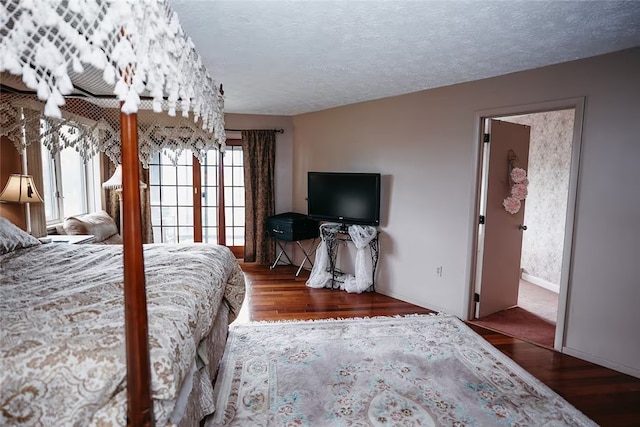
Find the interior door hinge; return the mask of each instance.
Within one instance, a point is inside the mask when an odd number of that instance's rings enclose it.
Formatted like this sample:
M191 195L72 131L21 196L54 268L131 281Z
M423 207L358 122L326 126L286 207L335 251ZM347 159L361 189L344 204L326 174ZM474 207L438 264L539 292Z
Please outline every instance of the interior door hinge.
M484 215L480 215L479 218L479 224L485 224L485 217Z
M483 142L485 143L489 143L490 141L490 135L489 133L485 133L483 136Z
M480 302L480 295L478 293L474 293L474 302Z

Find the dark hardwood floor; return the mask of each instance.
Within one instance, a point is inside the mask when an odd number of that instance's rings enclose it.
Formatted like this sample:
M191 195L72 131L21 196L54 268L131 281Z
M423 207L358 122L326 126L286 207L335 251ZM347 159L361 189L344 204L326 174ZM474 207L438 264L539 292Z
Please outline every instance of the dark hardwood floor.
M476 325L468 325L493 345L601 426L640 426L640 379L627 375L566 355L488 330ZM351 294L341 291L325 289L313 289L304 285L309 272L303 271L299 277L295 277L296 268L289 266L279 266L274 269L249 263L241 263L247 282L247 296L238 321L246 321L339 318L427 313L432 311L375 293Z

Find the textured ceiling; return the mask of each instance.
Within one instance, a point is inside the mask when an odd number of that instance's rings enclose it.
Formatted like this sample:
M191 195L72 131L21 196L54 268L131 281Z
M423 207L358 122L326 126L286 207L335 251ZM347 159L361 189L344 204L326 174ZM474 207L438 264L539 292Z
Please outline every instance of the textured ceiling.
M640 0L627 1L453 0L444 1L326 0L170 0L184 30L192 39L211 77L225 86L225 112L251 114L292 115L495 76L611 52L640 45ZM102 72L87 66L83 75L70 74L78 95L83 89L93 94L111 96L114 90L102 80ZM19 77L1 73L2 85L28 91ZM118 106L114 100L101 99L103 106Z
M601 54L640 45L640 1L316 1L170 0L171 4L213 78L224 85L227 112L281 115L291 115L500 75Z

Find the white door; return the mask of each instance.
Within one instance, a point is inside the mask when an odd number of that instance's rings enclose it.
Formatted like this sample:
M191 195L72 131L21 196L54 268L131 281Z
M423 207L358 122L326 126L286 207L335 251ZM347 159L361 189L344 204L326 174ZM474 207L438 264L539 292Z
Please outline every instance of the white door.
M521 200L521 206L516 213L507 212L502 202L510 195L513 183L509 175L512 168L521 168L527 170L528 162L530 127L523 125L495 120L491 120L486 177L484 225L480 225L483 234L482 259L479 285L476 291L479 295L477 317L482 317L517 305L520 274L520 266L522 238L527 226L523 225L525 201Z

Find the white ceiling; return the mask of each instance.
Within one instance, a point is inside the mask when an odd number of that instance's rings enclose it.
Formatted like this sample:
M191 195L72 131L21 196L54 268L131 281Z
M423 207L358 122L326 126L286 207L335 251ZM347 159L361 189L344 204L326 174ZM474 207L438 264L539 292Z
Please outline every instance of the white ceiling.
M394 1L372 0L367 1L273 0L260 1L228 0L170 0L187 34L192 38L212 78L224 85L226 112L279 115L291 115L495 76L596 55L640 45L640 1Z

